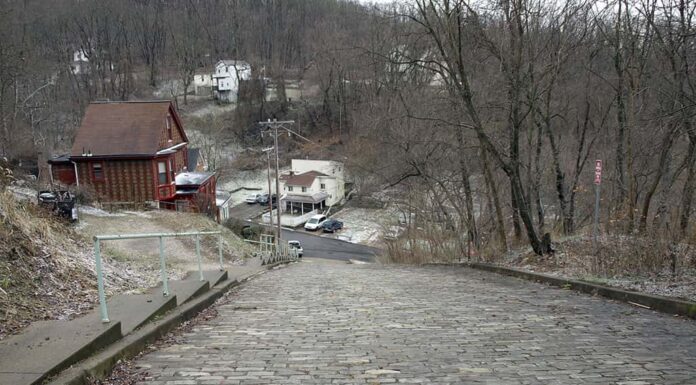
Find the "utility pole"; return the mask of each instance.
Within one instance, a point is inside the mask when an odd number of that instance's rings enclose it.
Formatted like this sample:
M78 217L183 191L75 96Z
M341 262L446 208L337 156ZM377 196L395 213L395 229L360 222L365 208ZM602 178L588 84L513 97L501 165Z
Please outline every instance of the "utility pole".
M276 238L276 252L279 252L281 243L280 244L281 236L280 209L281 203L279 185L279 170L278 129L281 128L289 133L293 132L284 126L287 125L294 124L293 120L285 121L277 121L277 119L270 120L269 118L266 122L258 122L262 127L266 128L269 133L274 136L274 143L276 162L275 172L276 186L276 197L277 201L276 208L277 219ZM269 199L271 202L271 218L272 216L272 197L269 190Z
M273 214L272 199L271 178L270 157L270 153L275 147L271 147L262 150L267 156L267 168L268 190L268 195L269 215L271 227L273 224Z

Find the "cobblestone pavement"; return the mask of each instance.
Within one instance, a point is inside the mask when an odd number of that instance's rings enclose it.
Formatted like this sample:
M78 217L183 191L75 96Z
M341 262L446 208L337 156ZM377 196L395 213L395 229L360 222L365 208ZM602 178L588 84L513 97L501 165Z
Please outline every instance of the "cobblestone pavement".
M266 273L238 289L230 303L220 306L218 317L182 336L181 342L144 355L134 366L148 373L148 384L184 385L205 384L366 384L389 383L476 384L696 384L696 323L624 304L493 274L461 268L361 265L307 260L301 263Z

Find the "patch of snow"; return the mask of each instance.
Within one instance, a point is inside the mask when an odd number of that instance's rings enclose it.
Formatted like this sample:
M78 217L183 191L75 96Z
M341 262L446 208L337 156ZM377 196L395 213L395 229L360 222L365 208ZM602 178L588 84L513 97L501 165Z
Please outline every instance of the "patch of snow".
M7 188L15 195L15 197L21 200L29 200L36 203L37 197L37 191L33 189L27 187L23 187L12 185Z
M245 198L252 193L267 193L268 189L268 169L261 170L241 171L236 172L225 181L218 184L218 188L231 193L231 206L244 202ZM271 169L271 189L275 191L275 172ZM289 171L289 169L281 169L281 173Z
M205 104L198 108L186 114L193 117L203 117L209 115L218 115L222 114L226 112L233 112L236 108L236 104L221 104L219 105L212 101L209 103Z
M81 213L93 216L102 217L121 217L126 215L122 213L111 213L101 209L90 206L79 206L78 210Z
M135 216L143 218L149 218L153 217L149 214L151 213L140 211L122 211L123 214L132 215L130 216Z
M400 212L393 207L389 207L385 209L378 209L352 208L346 208L332 215L333 218L343 222L344 226L342 230L333 237L358 244L375 245L381 243L386 232L393 236L398 234L404 229L398 225Z

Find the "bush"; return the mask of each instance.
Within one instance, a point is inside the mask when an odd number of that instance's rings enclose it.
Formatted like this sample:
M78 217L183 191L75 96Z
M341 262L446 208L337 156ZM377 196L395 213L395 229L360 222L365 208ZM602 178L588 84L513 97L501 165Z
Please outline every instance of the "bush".
M267 230L263 226L255 224L251 224L242 220L234 218L230 218L224 222L224 226L230 229L234 233L246 239L257 240L261 234L267 233Z

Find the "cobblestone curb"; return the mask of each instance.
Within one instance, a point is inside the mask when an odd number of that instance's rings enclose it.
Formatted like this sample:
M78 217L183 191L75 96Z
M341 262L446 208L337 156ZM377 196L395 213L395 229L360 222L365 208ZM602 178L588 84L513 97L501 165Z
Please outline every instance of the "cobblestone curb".
M91 379L101 379L106 377L111 371L118 361L134 357L152 343L172 330L182 323L193 318L199 313L213 304L229 290L255 277L264 272L285 264L285 261L263 266L264 269L250 275L240 280L228 280L218 287L213 288L202 295L174 309L162 317L147 324L91 357L67 369L54 378L46 382L52 385L88 385Z
M696 319L696 303L688 301L624 290L608 286L591 283L583 281L573 280L555 276L495 265L480 263L471 263L466 266L476 269L482 270L548 284L555 286L574 290L594 295L598 295L612 299L637 305L665 313L674 314Z

